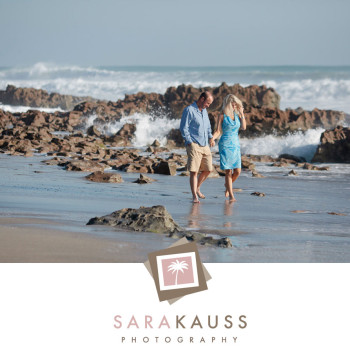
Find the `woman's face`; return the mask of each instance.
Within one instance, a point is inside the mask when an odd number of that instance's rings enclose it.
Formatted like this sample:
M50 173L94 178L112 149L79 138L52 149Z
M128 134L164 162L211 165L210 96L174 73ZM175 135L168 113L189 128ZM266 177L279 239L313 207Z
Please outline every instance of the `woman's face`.
M233 110L236 110L237 108L237 104L234 102L232 102L232 106Z

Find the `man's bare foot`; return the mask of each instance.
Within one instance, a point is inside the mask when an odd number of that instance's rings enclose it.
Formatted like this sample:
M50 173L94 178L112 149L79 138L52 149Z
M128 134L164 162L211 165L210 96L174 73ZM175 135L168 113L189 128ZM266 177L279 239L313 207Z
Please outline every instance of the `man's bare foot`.
M230 195L229 200L230 202L234 202L237 201L234 196L231 197Z
M204 199L206 198L205 195L204 195L199 191L197 191L197 194L199 198Z

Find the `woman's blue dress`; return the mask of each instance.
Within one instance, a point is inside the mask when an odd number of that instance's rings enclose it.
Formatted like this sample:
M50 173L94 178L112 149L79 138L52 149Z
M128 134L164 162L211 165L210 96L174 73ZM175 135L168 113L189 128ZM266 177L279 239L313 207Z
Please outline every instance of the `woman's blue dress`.
M239 140L238 133L240 126L240 120L238 114L234 113L235 118L233 120L225 114L223 119L222 126L222 135L218 144L219 148L220 160L220 168L223 170L241 168L241 158L240 145Z

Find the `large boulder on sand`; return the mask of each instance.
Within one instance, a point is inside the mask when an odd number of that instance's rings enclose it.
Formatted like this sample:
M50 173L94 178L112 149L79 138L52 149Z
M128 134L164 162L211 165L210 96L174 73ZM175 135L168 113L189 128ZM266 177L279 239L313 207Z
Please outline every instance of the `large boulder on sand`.
M225 237L219 238L215 238L211 235L192 231L187 232L176 223L164 206L158 205L159 206L147 207L142 206L138 209L125 208L114 212L108 215L90 219L87 225L105 225L136 231L160 233L164 233L173 238L180 238L185 237L190 241L196 241L203 245L212 245L224 248L232 247L232 243L229 238Z
M164 206L158 205L159 206L147 207L141 207L138 209L125 208L105 216L92 218L87 224L88 225L98 224L115 226L117 227L131 229L135 231L145 231L159 233L173 233L182 231L181 227L175 222Z

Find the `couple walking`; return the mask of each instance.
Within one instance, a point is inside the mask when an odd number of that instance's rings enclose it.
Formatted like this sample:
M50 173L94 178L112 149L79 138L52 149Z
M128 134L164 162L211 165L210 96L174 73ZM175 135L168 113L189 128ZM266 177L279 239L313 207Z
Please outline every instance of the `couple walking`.
M198 100L191 105L185 108L181 119L180 130L185 142L188 159L187 167L190 172L190 185L194 203L199 203L199 198L205 198L200 189L201 185L207 178L212 170L212 156L209 146L213 147L217 138L222 134L219 142L220 164L220 168L225 171L225 195L231 201L235 201L233 193L232 184L239 177L241 170L241 157L238 133L240 126L244 131L246 128L246 124L242 102L236 96L232 94L227 95L223 102L222 113L219 118L217 130L212 134L207 109L213 101L213 97L211 93L207 91L201 94Z

